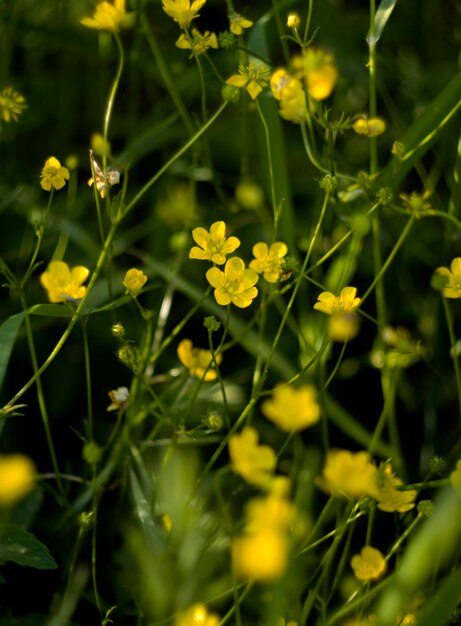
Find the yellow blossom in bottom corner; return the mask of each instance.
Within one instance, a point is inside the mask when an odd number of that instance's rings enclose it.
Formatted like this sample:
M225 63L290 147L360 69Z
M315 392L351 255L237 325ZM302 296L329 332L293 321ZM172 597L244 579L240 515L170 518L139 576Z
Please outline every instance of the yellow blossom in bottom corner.
M393 473L391 464L387 463L380 467L378 474L378 491L375 497L378 503L378 508L385 512L397 512L404 513L414 508L417 491L413 490L398 490L404 483Z
M63 167L58 159L52 156L47 159L40 175L40 185L44 190L49 191L53 188L58 190L64 187L70 176L69 171L66 167Z
M256 271L259 274L263 274L265 281L272 283L276 283L279 279L283 263L283 259L286 255L288 251L286 244L282 242L276 242L271 244L269 248L265 242L259 242L253 246L252 252L255 258L249 263L249 268Z
M288 432L298 431L313 425L319 421L320 417L320 407L316 400L317 393L314 387L307 385L297 387L290 385L280 385L275 387L272 398L264 401L261 407L263 414L283 431Z
M13 121L17 121L19 115L21 115L23 111L27 106L24 96L15 90L10 86L3 88L0 92L0 119L7 123Z
M123 284L128 292L133 296L138 295L148 278L142 271L134 268L128 270L123 281Z
M334 449L327 452L322 477L317 480L317 484L324 490L336 496L343 496L354 499L358 499L367 496L376 497L378 493L377 480L378 469L371 461L370 455L364 451L354 453L347 450Z
M436 269L436 274L444 278L445 280L445 285L443 286L442 293L444 297L454 299L461 298L461 257L457 257L451 262L450 269L446 267L440 267Z
M229 452L232 470L244 478L250 484L269 487L273 471L276 465L276 453L270 446L258 444L259 434L253 427L247 427L239 434L234 434L229 437Z
M209 613L205 605L199 603L192 606L188 609L180 613L175 619L174 626L218 626L220 620L217 614Z
M9 455L0 455L0 506L9 506L21 499L33 489L35 484L36 470L34 463L30 458L22 454L11 454Z
M179 358L184 366L189 370L190 374L206 381L214 381L217 377L217 373L216 366L213 362L212 355L210 351L203 349L194 347L192 341L188 339L184 339L178 344L177 353ZM218 354L215 359L218 366L222 360L222 354Z
M384 133L386 129L386 123L382 119L378 117L368 118L364 116L359 118L353 123L352 127L354 131L358 134L365 135L369 137L375 137L380 135Z
M80 300L86 294L86 287L81 284L89 277L90 270L83 266L77 266L70 270L68 264L62 261L51 261L46 271L40 275L40 280L41 284L47 291L49 301L53 303L59 303L68 300Z
M364 582L374 581L380 579L386 571L387 567L387 563L382 554L379 550L370 546L365 546L361 551L361 553L352 557L351 562L351 566L357 579Z
M235 538L232 542L232 566L237 576L241 578L250 578L265 583L274 582L285 572L288 560L288 551L289 547L287 537L278 531L269 529Z

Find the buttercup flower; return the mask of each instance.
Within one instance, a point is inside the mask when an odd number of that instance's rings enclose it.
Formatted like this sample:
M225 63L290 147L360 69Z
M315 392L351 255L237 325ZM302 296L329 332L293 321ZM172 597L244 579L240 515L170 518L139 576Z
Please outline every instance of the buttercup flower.
M293 29L298 28L300 21L299 15L296 13L290 13L287 17L287 27Z
M209 613L205 605L201 604L196 604L181 613L175 618L174 626L217 626L220 620L217 614Z
M193 240L201 247L192 247L189 254L190 259L209 260L218 265L223 265L226 261L226 256L236 250L240 245L240 240L233 236L226 238L225 233L226 226L224 221L217 221L211 225L209 233L202 227L193 228L192 234Z
M349 313L353 313L360 305L361 299L356 297L357 288L353 287L344 287L341 292L340 296L336 296L330 292L322 292L318 297L318 303L317 301L313 308L329 315Z
M128 270L123 281L123 284L128 292L133 296L135 296L139 293L146 282L148 278L142 271L134 268Z
M194 347L191 340L185 339L179 343L177 350L178 357L184 366L189 370L190 374L206 381L211 381L217 379L217 371L212 359L212 355L210 351L203 349ZM218 354L215 358L218 365L222 362L222 354Z
M225 83L240 88L245 88L253 100L260 94L262 90L267 84L270 74L269 68L263 64L256 65L252 63L247 66L241 65L239 67L239 74L231 76Z
M378 508L383 511L388 512L397 512L404 513L414 508L417 491L413 490L402 491L398 489L404 483L392 472L392 467L390 463L386 463L379 471L377 475L378 481L378 491L375 498L378 502Z
M22 454L10 454L8 455L0 455L0 506L9 506L21 499L31 491L35 485L36 469L34 464L30 458Z
M338 71L331 55L322 50L311 47L304 51L302 56L293 58L293 66L297 71L297 77L304 77L309 95L316 100L322 100L329 97L335 86L338 76Z
M215 267L209 269L206 274L207 281L215 288L214 294L217 303L224 306L230 304L231 302L240 308L245 308L251 305L254 298L256 298L258 291L254 285L258 282L259 276L257 272L251 269L246 269L243 260L238 257L233 257L227 261L223 272Z
M278 579L285 571L287 565L289 544L286 535L277 531L269 529L235 538L232 542L232 566L237 576L244 579L249 578L265 583L269 583Z
M83 266L77 266L70 270L68 264L62 261L51 261L46 271L40 275L40 280L41 284L47 291L49 301L53 303L59 303L68 300L79 300L86 294L86 287L81 285L89 276L90 270Z
M353 123L352 127L354 131L358 134L362 134L371 137L375 137L380 135L384 133L386 129L386 123L382 119L378 117L370 118L364 116L359 118Z
M192 20L199 17L198 11L202 8L206 0L194 0L191 5L190 0L162 0L163 9L172 19L178 23L181 29L185 29L189 27Z
M337 496L343 496L354 499L358 499L366 496L370 496L376 498L378 493L377 480L377 467L371 462L370 455L365 451L354 453L347 450L340 450L336 449L328 452L326 457L322 476L317 482L321 488L330 493Z
M353 556L351 560L351 566L354 571L354 575L361 581L366 582L377 580L383 576L387 568L387 563L380 551L370 546L365 546L361 551L360 555Z
M255 259L250 262L249 268L256 271L259 274L263 273L266 282L275 283L279 280L283 259L287 253L288 249L285 243L281 242L274 242L269 248L266 243L261 242L254 245L252 250Z
M238 36L243 33L243 29L250 28L253 24L253 22L247 19L235 12L229 14L230 29L231 33Z
M17 121L18 117L27 106L24 96L15 90L10 86L3 89L0 93L0 119L7 123L13 121Z
M253 427L247 427L239 434L234 434L229 437L229 452L233 471L241 476L250 484L266 487L270 484L272 474L276 464L276 455L273 449L266 445L258 445L258 432Z
M461 258L457 256L451 263L450 270L446 267L440 267L436 269L436 274L445 278L446 283L442 290L443 295L447 298L457 299L461 297Z
M182 33L174 45L181 49L188 49L192 50L191 59L195 53L196 56L204 53L210 48L218 49L218 40L216 34L206 30L203 34L196 29L192 29L192 36L188 37L185 33Z
M119 388L109 391L108 393L111 403L107 408L106 411L119 411L124 410L128 407L129 395L129 391L127 387L117 387Z
M298 388L291 385L280 385L275 388L271 399L265 400L262 404L261 409L264 415L278 426L282 430L288 432L299 431L318 422L320 418L320 408L316 400L316 391L312 386L305 385Z
M60 161L54 157L50 157L46 161L40 176L40 184L43 190L50 191L52 187L57 190L63 188L70 176L69 171L66 167L61 166Z
M84 18L79 22L83 25L89 28L100 30L106 30L112 32L117 32L124 21L126 24L128 15L125 10L125 0L114 0L113 4L107 1L100 2L96 7L93 17L88 17Z

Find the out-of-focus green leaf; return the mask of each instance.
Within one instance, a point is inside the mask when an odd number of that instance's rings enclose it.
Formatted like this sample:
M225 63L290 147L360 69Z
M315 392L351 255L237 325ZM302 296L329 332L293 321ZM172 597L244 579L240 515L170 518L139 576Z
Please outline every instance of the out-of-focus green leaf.
M11 561L19 565L32 567L38 569L54 569L58 567L46 546L39 541L33 534L15 525L10 524L0 528L1 535L0 542L0 559L4 561Z
M375 14L374 27L375 31L374 36L374 41L375 43L379 40L386 25L396 5L398 0L382 0L378 9ZM367 38L368 43L371 36L369 31Z

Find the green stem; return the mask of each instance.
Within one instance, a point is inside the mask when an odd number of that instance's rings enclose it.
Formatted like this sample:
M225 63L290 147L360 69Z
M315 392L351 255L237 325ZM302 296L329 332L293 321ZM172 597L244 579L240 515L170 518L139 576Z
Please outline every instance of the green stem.
M266 142L267 155L271 189L271 197L273 210L274 226L274 240L278 229L278 223L280 215L280 209L277 205L275 186L275 182L270 137L269 129L257 98L256 101L256 106L263 126Z
M91 369L87 327L87 318L83 324L83 338L84 352L85 372L87 395L87 406L88 428L88 436L91 441L93 441L93 417L92 398Z
M124 64L124 53L120 38L116 32L113 33L116 41L119 53L119 61L116 74L109 93L104 116L103 131L104 142L108 141L109 127L116 94L122 73ZM107 157L103 156L103 171L105 171Z
M452 315L447 299L442 296L444 310L450 341L451 348L450 352L452 355L455 373L456 382L458 399L459 410L461 415L461 381L459 364L456 346L456 340Z

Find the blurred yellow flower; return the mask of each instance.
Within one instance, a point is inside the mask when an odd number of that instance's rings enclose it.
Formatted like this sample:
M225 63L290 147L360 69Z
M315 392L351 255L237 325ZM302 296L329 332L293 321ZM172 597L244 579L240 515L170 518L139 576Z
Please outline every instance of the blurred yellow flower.
M246 531L254 533L264 530L273 530L286 532L289 529L295 518L295 509L292 503L286 498L285 494L270 492L267 496L259 498L254 498L246 505L246 516L247 522ZM277 480L278 477L274 477L273 482Z
M190 374L206 381L211 381L217 379L217 371L212 359L212 355L210 351L203 349L194 347L192 341L188 339L184 339L178 344L177 353L179 358L183 365L189 370ZM218 365L222 362L222 354L218 354L215 358Z
M253 100L259 95L267 84L270 76L270 71L268 67L261 63L257 65L252 63L247 66L241 65L239 67L239 74L233 75L225 82L238 88L245 88Z
M40 184L42 188L47 191L51 191L52 187L57 190L63 188L70 176L69 171L66 167L61 166L60 161L54 157L49 157L46 161L40 176Z
M457 462L455 470L452 471L450 475L450 480L452 485L459 495L461 498L461 459Z
M15 454L3 455L0 455L0 506L9 506L21 499L33 489L35 484L36 470L35 466L30 458L22 454Z
M0 93L0 119L7 123L13 121L17 121L19 115L21 115L23 111L27 106L24 96L10 86L4 88Z
M100 2L96 7L93 17L88 17L84 18L79 22L83 25L89 28L100 30L106 30L112 32L118 32L120 26L129 21L127 19L128 15L125 10L125 0L114 0L113 4L107 1Z
M340 296L336 296L332 293L327 291L322 293L318 296L318 300L314 306L315 309L329 315L349 313L353 313L360 305L361 299L356 297L357 289L354 287L344 287L341 292Z
M267 244L263 242L259 242L252 247L253 254L255 258L249 263L249 268L256 271L259 275L262 273L266 281L272 283L276 283L279 279L284 258L289 250L284 242L274 242L269 248Z
M189 27L192 20L199 17L198 11L202 8L206 0L194 0L191 5L190 0L162 0L163 10L175 21L176 21L181 29L185 29Z
M209 613L205 605L201 604L195 604L185 611L181 612L175 619L174 626L218 626L220 620L217 614Z
M456 257L451 263L450 270L446 267L440 267L436 269L436 274L445 278L446 279L446 283L442 290L443 295L447 298L456 299L461 297L461 257Z
M70 270L68 264L62 261L51 261L46 271L40 275L40 280L41 284L47 291L49 301L53 303L59 303L68 300L79 300L86 294L86 287L81 285L89 276L90 270L83 266L77 266Z
M95 154L101 157L109 157L111 154L111 146L110 142L106 139L104 137L101 133L93 133L90 138L91 148Z
M254 285L258 282L259 276L257 272L251 269L246 269L243 260L238 257L233 257L227 261L223 272L215 267L210 268L206 273L206 277L208 281L215 289L214 293L217 303L224 306L232 303L240 308L245 308L251 305L252 301L258 294L258 290Z
M192 235L193 239L200 247L195 246L190 249L189 258L203 260L209 260L218 265L223 265L226 261L226 256L236 250L240 245L240 240L233 236L226 238L225 233L226 226L224 221L217 221L212 224L208 233L204 227L198 227L192 230Z
M196 29L192 29L191 35L187 35L183 32L175 43L176 47L183 49L188 49L192 50L191 59L194 55L199 55L205 53L209 48L218 49L218 40L216 34L206 30L203 34Z
M290 74L283 68L278 68L272 75L270 81L270 85L272 93L279 102L279 113L282 118L295 123L303 123L306 119L306 96L300 80Z
M280 385L275 387L272 398L264 401L261 407L263 414L283 431L288 432L299 431L318 422L320 418L320 408L316 400L316 391L313 386L304 385L299 387L295 387L291 385Z
M383 576L387 568L386 560L380 551L370 546L365 546L361 551L361 553L352 557L351 562L351 566L354 571L355 577L361 581L366 582L377 580Z
M311 47L306 49L301 57L295 57L292 61L293 67L295 68L297 77L304 77L309 95L316 100L322 100L328 98L333 90L337 81L338 75L338 71L331 55L320 49Z
M247 19L235 12L228 15L230 26L230 30L233 34L238 36L242 34L244 29L250 28L253 24L253 22Z
M239 434L232 434L229 438L229 452L232 470L244 478L250 484L258 486L267 487L270 483L272 474L276 464L276 455L273 449L266 445L258 445L259 436L257 431L251 427L247 427Z
M337 313L329 316L327 330L328 336L332 341L343 342L352 340L357 336L360 328L360 319L356 314L346 313Z
M235 198L241 207L248 210L256 210L263 206L264 200L264 191L259 185L250 181L242 181L237 186L235 190Z
M135 296L139 293L146 282L148 278L142 271L135 268L131 268L133 269L128 270L123 281L123 284L128 292L133 296Z
M398 488L404 484L392 471L392 465L386 462L379 470L377 475L378 483L377 481L378 491L375 498L378 502L378 508L383 511L388 512L397 512L404 513L414 508L417 495L417 491L413 490L402 491Z
M237 577L245 579L250 578L263 583L271 583L278 579L285 571L287 565L289 544L286 535L274 530L269 529L235 538L232 542L232 564Z
M354 131L358 134L365 135L369 137L375 137L380 135L384 133L386 129L386 123L381 118L375 117L374 118L360 117L353 123L352 127Z
M289 13L287 17L287 21L286 23L288 28L294 29L298 27L300 23L300 19L298 14L296 13Z
M370 496L376 498L378 493L377 478L378 471L375 465L371 461L370 455L366 452L362 451L355 453L345 450L334 449L327 452L322 477L317 480L317 484L324 490L336 496L343 496L353 499L358 499L366 496Z

